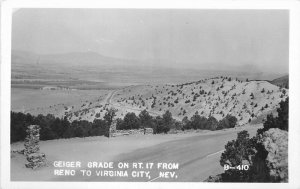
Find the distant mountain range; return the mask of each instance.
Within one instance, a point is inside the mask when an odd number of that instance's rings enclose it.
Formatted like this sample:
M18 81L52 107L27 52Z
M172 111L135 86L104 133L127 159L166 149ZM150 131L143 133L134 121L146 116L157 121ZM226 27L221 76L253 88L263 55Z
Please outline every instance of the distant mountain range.
M223 75L235 77L242 79L270 80L283 76L278 74L267 73L258 69L250 64L237 66L214 63L200 63L180 62L173 63L167 60L134 60L126 59L104 56L98 53L89 51L85 52L75 52L59 54L38 54L30 52L13 50L11 55L12 59L12 72L14 72L17 67L20 74L23 68L30 76L30 69L34 67L39 68L43 70L43 78L49 68L58 70L59 71L64 70L64 74L66 77L69 73L73 78L79 76L84 80L87 72L90 79L95 78L95 80L105 80L105 78L111 81L113 77L118 79L121 75L126 76L129 82L133 83L140 79L141 79L140 83L146 82L173 83L180 83L197 80L203 78L214 77ZM113 75L118 72L117 76ZM97 78L101 75L101 79ZM38 71L34 74L37 75ZM111 75L107 75L108 72Z
M86 52L75 52L59 54L38 54L30 52L24 51L12 51L12 63L34 64L40 64L44 65L51 64L60 64L74 66L76 65L79 66L87 65L92 66L97 66L105 64L111 64L124 63L128 64L133 62L132 60L128 60L109 57L104 56L95 52L88 51Z

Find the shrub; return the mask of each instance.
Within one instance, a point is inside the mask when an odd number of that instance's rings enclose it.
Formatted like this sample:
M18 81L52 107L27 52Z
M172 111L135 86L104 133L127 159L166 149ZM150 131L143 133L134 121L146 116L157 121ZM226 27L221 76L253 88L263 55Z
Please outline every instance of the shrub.
M170 111L168 109L162 116L162 120L164 125L163 128L163 132L166 133L172 128L174 128L175 124L174 126L174 118L173 120L172 115Z
M188 130L192 128L191 123L187 116L186 116L182 119L183 129L184 130Z
M150 114L145 110L144 110L140 112L139 117L140 123L142 128L151 127L152 127L153 123L153 119L151 115L150 117Z
M207 119L204 117L199 115L198 112L198 110L191 118L191 125L193 129L205 129L207 124Z
M271 128L279 128L279 129L288 131L288 117L289 111L288 113L289 105L289 99L288 97L285 101L281 101L279 104L280 106L277 110L277 112L278 116L276 117L272 116L274 115L272 114L267 115L266 121L265 121L263 125L265 127L259 131L262 132L269 130Z
M212 116L209 116L207 120L206 129L211 130L216 130L217 129L218 123L217 119Z
M120 127L119 128L119 129L124 130L135 129L139 129L140 127L140 122L139 118L134 114L136 113L131 113L131 112L126 114Z
M95 119L92 124L92 127L89 133L90 133L91 136L103 136L101 135L108 136L109 134L109 125L107 125L106 121L105 121L101 119ZM118 126L119 122L117 119L117 124Z
M252 158L255 154L256 150L255 149L256 144L256 140L252 138L251 140L249 137L249 133L245 130L238 133L237 138L236 140L229 141L225 146L225 151L221 154L220 164L223 168L226 164L232 167L236 167L240 165L243 165L248 164L251 168L252 164ZM251 181L251 176L252 170L247 170L229 169L222 174L222 181L225 182L247 182Z
M237 118L234 116L232 116L228 114L228 115L221 120L219 121L217 129L232 128L234 128L235 127L237 122Z
M162 133L166 133L172 128L176 128L175 121L172 117L172 116L171 112L167 111L161 116L163 117L159 116L155 117L155 118L151 124L152 129L153 127L154 134ZM178 124L177 126L179 127Z

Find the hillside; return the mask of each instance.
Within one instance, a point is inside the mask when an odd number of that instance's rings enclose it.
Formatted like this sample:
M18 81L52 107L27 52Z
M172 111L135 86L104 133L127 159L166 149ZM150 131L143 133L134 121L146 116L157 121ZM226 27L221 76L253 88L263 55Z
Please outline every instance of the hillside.
M288 97L288 89L281 89L277 86L273 85L266 81L251 81L247 82L229 78L219 77L217 78L205 79L194 82L177 85L146 85L132 86L113 91L102 101L88 101L80 106L75 112L70 108L66 108L65 113L70 120L80 119L93 121L94 119L103 117L108 108L113 107L118 110L117 117L124 117L127 112L134 112L138 114L145 109L153 116L162 115L166 110L170 111L175 119L180 120L186 116L191 118L197 110L199 115L207 117L212 116L219 120L229 114L236 116L240 125L259 119L260 121L269 113L274 111L280 101Z
M277 86L285 88L287 88L288 90L289 86L289 75L288 75L281 77L273 80L269 82Z

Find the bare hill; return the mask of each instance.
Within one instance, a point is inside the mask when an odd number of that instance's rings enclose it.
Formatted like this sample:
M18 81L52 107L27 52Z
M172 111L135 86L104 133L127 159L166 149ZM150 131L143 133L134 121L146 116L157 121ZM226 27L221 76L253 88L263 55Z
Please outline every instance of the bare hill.
M139 86L127 88L117 92L113 99L113 103L123 106L127 106L144 109L145 108L152 112L162 113L167 110L170 110L175 117L181 119L185 116L191 117L197 111L204 117L213 116L218 119L220 119L229 114L236 116L239 120L239 124L243 124L249 121L259 117L275 109L280 101L286 98L288 94L287 89L282 89L265 81L255 81L245 82L234 79L219 77L221 78L206 79L195 82L178 85Z
M219 120L229 114L236 116L238 120L238 124L241 125L257 119L261 121L266 115L274 111L278 106L279 102L288 97L288 89L281 88L266 81L242 81L225 77L217 77L217 78L198 80L200 81L176 85L146 85L132 86L117 90L111 93L101 102L90 102L86 103L80 109L75 112L69 111L64 113L72 120L79 119L93 120L98 117L102 117L110 106L118 109L117 116L122 118L128 112L134 112L138 114L145 109L154 116L161 115L167 110L171 111L174 118L180 120L185 116L190 117L194 115L196 111L203 117L213 116Z

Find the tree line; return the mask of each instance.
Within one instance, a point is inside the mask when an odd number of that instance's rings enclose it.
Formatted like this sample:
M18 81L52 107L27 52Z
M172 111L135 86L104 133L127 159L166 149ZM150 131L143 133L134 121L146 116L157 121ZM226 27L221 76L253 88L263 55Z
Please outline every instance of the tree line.
M99 136L109 136L109 128L116 114L116 109L109 109L104 115L103 119L97 118L92 122L84 120L75 120L71 122L65 117L63 118L58 118L51 114L34 116L28 113L26 114L19 112L11 112L11 142L22 141L25 139L27 126L32 125L39 125L41 129L40 132L40 140L48 140L64 138ZM134 113L127 113L123 119L119 118L116 119L117 129L120 130L125 130L149 128L153 129L154 134L164 133L168 133L171 129L176 130L188 130L193 129L218 130L226 128L231 128L235 127L237 120L234 116L228 115L219 121L215 118L211 116L207 118L203 116L200 116L197 111L190 119L187 116L182 119L182 121L178 121L173 118L171 112L167 111L161 116L151 116L146 110L142 110L138 116Z
M76 120L71 122L64 118L59 118L55 117L51 114L34 116L28 113L26 114L21 113L11 112L11 142L23 141L25 139L27 126L32 125L40 125L40 140L49 140L63 138L83 137L94 136L99 136L103 135L108 136L108 122L104 120L96 119L92 122L87 122L89 121L83 120L78 121Z
M198 110L190 119L186 116L180 121L173 119L171 112L167 110L162 116L158 116L154 117L149 114L146 110L143 110L137 117L135 113L127 113L123 119L117 119L117 129L122 130L134 129L147 128L153 128L154 133L166 133L172 129L179 130L201 129L204 130L218 130L228 128L232 128L236 126L237 121L236 117L229 114L219 121L211 115L207 118L199 115Z

